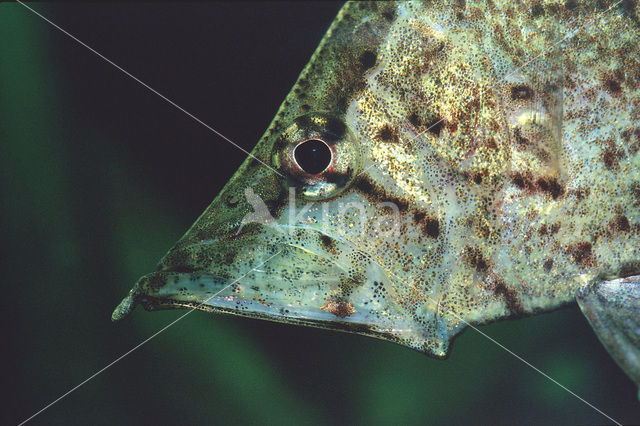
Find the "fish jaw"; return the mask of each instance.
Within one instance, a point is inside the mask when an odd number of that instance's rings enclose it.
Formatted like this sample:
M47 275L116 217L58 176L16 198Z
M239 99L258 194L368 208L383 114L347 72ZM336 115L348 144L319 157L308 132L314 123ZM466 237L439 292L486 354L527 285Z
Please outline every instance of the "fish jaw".
M402 311L384 287L392 279L374 259L343 238L328 235L314 229L301 227L291 231L285 227L264 225L258 235L237 238L242 241L240 249L234 249L234 261L229 265L215 263L207 265L205 269L194 269L194 263L177 264L174 260L197 257L203 246L220 252L220 259L225 257L224 242L197 243L182 243L170 250L160 263L160 270L143 276L113 313L113 321L123 319L140 303L146 310L187 309L261 319L277 322L355 333L398 343L438 358L447 357L450 337L444 329L439 337L427 336L424 330ZM330 238L332 242L330 252L315 245L314 241L325 241Z

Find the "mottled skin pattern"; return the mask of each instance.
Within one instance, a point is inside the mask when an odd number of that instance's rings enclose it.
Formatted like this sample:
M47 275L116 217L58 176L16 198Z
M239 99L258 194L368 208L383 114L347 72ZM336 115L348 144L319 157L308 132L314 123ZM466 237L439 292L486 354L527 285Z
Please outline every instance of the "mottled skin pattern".
M635 1L530 1L443 1L349 4L345 5L252 154L279 171L280 175L250 157L187 233L162 260L157 273L143 277L113 315L117 320L141 302L147 309L195 308L362 333L395 341L437 357L447 356L450 340L466 326L551 310L575 300L576 291L592 282L640 273L640 125L640 93L639 8ZM291 149L305 137L326 140L334 151L334 164L320 176L306 176L291 163ZM254 209L244 195L247 187L264 200L275 222L239 224ZM395 237L384 233L394 212L384 201L397 205L401 224ZM316 202L290 225L292 207L299 213L310 199ZM231 288L212 298L218 290L240 278ZM289 198L288 186L296 187L296 202ZM358 203L359 208L344 208L349 203Z

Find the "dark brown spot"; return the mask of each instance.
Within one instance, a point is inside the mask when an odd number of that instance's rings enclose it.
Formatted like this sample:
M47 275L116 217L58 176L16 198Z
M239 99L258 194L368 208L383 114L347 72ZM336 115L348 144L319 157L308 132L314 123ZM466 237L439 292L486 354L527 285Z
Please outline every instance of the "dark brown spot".
M551 227L551 234L555 234L559 231L560 227L560 224L558 223L554 223Z
M496 296L503 297L508 310L514 315L522 315L524 311L521 303L516 292L508 288L504 282L500 279L495 282L493 289L493 292Z
M359 59L361 66L362 70L366 70L374 66L376 62L377 58L377 57L376 53L370 50L366 50L368 51L363 52Z
M546 235L548 231L547 226L548 225L544 224L539 228L539 231L540 235Z
M297 126L304 129L305 128L309 128L313 126L313 124L310 117L306 115L302 116L300 116L295 119Z
M398 143L399 139L397 129L396 129L388 124L385 124L379 128L375 136L376 140L393 143Z
M355 309L351 303L341 300L329 300L326 304L319 308L329 312L337 317L344 318L351 315L355 313Z
M409 122L415 127L419 127L421 124L421 119L416 112L412 112L408 118Z
M630 224L627 217L625 215L619 214L615 216L615 217L609 224L609 228L614 231L627 232L630 230Z
M418 211L414 213L414 220L416 224L421 226L422 232L425 235L435 239L438 238L440 231L440 227L438 219L433 217L428 217L425 212Z
M518 172L511 173L511 179L514 185L520 189L532 192L543 192L548 194L555 200L564 194L565 190L563 186L558 182L556 178L548 177L540 177L534 182L530 174Z
M483 273L487 271L489 266L487 262L484 258L480 249L471 246L467 246L464 251L462 257L464 261L475 269L479 272Z
M531 182L530 177L519 172L514 172L511 177L513 184L520 189L526 190L530 190L533 186Z
M337 254L337 250L335 244L334 239L324 234L320 234L320 239L322 244L327 250L328 251L333 254Z
M607 91L608 92L613 96L617 96L620 94L621 90L621 86L619 82L613 79L609 78L608 78L603 81Z
M394 20L396 15L396 11L393 9L389 9L391 10L384 11L382 14L382 15L388 22L392 22Z
M333 183L339 186L344 186L352 174L351 168L349 168L344 172L339 172L330 170L323 172L320 178L324 181L329 183Z
M523 84L522 84L511 87L511 98L514 100L524 100L531 99L533 95L533 92L531 88Z
M354 183L354 188L368 198L377 201L388 201L395 204L400 212L406 212L409 208L409 202L402 198L389 194L385 190L374 183L365 175L361 175Z
M607 169L613 171L619 169L619 161L623 156L622 152L616 148L611 140L608 147L602 151L601 157L604 164Z
M537 186L539 187L541 191L548 193L554 200L564 194L564 188L558 183L557 179L553 178L539 178L536 182Z
M357 180L354 187L366 196L377 194L380 190L366 177L362 176L361 178Z
M494 292L495 296L501 296L505 299L505 303L509 311L513 314L518 315L522 315L524 311L518 298L516 293L512 290L507 288L505 284L501 279L495 283Z
M551 268L552 269L554 262L552 259L548 259L544 262L543 267L546 272L550 272Z
M310 87L310 83L308 79L304 78L302 78L298 83L301 88L303 89L307 89Z
M335 118L331 118L326 121L325 127L325 131L330 134L334 137L338 139L343 138L346 132L346 126L343 121Z
M442 128L444 124L444 119L438 117L427 123L426 124L426 130L433 134L437 136L439 136Z
M578 243L570 244L567 248L567 252L571 255L574 263L579 264L583 266L589 266L592 262L592 248L591 243L587 242L580 242Z
M427 218L423 228L425 233L429 236L433 238L438 238L440 232L439 227L439 222L437 219L433 218Z

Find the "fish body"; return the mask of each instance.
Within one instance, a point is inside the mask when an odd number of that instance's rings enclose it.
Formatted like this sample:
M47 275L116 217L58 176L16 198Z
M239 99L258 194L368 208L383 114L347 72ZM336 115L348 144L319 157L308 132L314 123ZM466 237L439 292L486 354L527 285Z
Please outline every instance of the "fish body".
M451 340L466 327L548 311L573 302L602 282L640 275L640 64L638 6L636 2L545 1L535 2L449 0L428 2L361 2L345 4L254 150L194 225L161 260L157 271L141 278L113 314L119 320L140 303L147 309L193 308L358 333L393 341L439 358L448 356ZM636 299L626 297L621 309L632 319L638 317ZM592 299L584 296L582 309L598 315L608 304L594 311Z

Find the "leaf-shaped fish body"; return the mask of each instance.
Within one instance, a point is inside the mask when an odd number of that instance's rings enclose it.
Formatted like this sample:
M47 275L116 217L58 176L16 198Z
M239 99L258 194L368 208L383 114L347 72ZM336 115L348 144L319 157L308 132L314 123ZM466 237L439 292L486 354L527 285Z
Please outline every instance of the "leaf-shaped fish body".
M542 2L449 0L428 2L358 2L345 5L250 156L203 214L161 261L157 271L142 278L113 314L119 320L139 302L148 309L193 308L354 332L394 341L437 357L446 356L451 339L467 325L547 311L573 301L577 290L602 277L615 278L639 273L640 135L640 67L638 6L633 2L588 2L568 0Z

